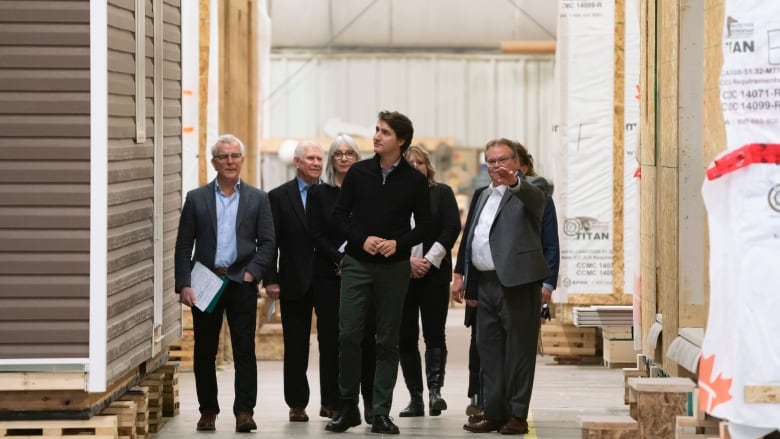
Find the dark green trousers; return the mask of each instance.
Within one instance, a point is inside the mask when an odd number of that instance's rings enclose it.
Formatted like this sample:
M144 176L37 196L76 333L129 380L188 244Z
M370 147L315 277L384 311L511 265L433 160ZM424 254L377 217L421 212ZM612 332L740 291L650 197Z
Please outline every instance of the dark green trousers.
M410 265L408 260L384 264L366 263L347 255L343 259L339 317L339 388L342 399L357 401L359 393L361 374L361 346L367 319L374 319L376 323L376 365L374 378L373 401L374 415L389 415L392 402L392 397L397 377L399 357L398 338L404 302L410 277ZM369 313L373 309L376 313Z

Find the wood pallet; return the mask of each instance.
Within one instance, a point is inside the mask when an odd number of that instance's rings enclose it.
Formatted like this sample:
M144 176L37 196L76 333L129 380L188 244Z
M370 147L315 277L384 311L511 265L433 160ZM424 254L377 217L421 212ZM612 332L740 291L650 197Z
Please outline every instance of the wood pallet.
M13 437L17 439L23 439L27 438L34 439L51 439L77 436L87 439L117 439L118 420L116 416L96 416L86 420L34 420L0 421L0 437Z

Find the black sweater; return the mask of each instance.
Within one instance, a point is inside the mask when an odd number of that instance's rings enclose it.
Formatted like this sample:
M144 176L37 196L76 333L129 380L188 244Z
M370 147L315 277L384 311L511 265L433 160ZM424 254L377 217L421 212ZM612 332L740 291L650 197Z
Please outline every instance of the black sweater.
M341 227L347 237L348 243L346 252L357 259L375 263L394 262L402 260L408 260L413 246L421 242L428 233L432 223L428 186L426 177L407 163L405 159L401 159L396 169L389 173L384 184L380 164L379 155L353 164L344 179L339 197L333 213L335 223ZM381 255L370 255L363 250L363 245L368 236L376 236L397 241L396 253L387 259ZM410 228L410 220L413 213L415 220L415 229Z

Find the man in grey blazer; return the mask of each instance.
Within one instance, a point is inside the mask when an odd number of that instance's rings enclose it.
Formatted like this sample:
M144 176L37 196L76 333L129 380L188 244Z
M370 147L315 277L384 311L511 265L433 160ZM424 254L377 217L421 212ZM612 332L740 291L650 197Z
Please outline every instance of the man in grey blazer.
M464 298L478 308L477 331L477 345L482 363L494 365L480 370L484 416L482 420L464 425L465 430L476 433L499 431L503 434L524 434L528 432L527 420L534 376L540 317L542 282L550 273L542 248L541 227L545 200L544 179L529 179L521 172L517 151L512 140L500 138L489 141L485 149L485 157L492 184L476 191L464 230L465 235L461 241L451 291L452 298L460 303Z
M258 285L275 252L274 228L269 201L266 193L242 181L240 173L244 158L244 145L237 137L227 134L219 137L212 147L212 164L217 172L215 180L188 193L181 214L175 248L175 290L183 304L192 308L194 337L194 369L196 389L201 417L197 424L197 431L213 431L219 410L215 364L223 315L227 315L235 364L235 397L233 407L237 432L249 432L257 428L253 415L257 394L257 370L255 350L255 338ZM207 304L195 303L195 293L191 285L191 271L195 262L199 262L222 278L226 285L212 312L201 311Z

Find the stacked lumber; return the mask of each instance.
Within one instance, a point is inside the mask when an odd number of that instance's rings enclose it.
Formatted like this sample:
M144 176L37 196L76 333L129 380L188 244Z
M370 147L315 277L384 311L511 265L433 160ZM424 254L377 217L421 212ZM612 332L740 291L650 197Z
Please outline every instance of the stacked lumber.
M163 385L164 373L156 372L147 375L141 383L141 386L148 388L148 429L149 433L157 433L161 429L163 420L162 412L163 400Z
M556 320L552 320L542 325L540 335L542 347L542 352L546 355L552 355L559 362L578 362L586 358L591 358L596 355L597 337L596 328L588 327L577 327L571 324L566 324Z
M149 407L148 403L149 397L149 389L146 387L136 386L129 389L119 400L122 401L131 401L136 404L135 427L135 435L136 439L146 439L149 432L148 426L149 412Z
M100 415L115 415L118 421L117 429L118 439L136 439L136 420L137 406L135 401L126 401L118 400L113 402L101 411Z
M178 378L179 363L171 363L169 362L161 367L158 371L163 374L162 412L162 417L173 417L178 415L180 411L180 404Z

